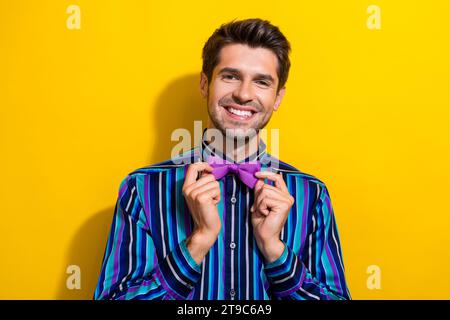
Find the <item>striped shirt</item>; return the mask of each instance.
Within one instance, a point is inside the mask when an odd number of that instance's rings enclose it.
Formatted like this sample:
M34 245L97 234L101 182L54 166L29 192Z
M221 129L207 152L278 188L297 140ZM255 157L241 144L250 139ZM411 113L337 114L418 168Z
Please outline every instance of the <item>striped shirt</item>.
M306 174L268 154L264 142L260 140L258 151L244 161L261 160L263 171L269 170L281 173L290 193L295 199L280 237L285 245L284 253L272 263L267 263L258 248L253 234L250 213L254 198L253 192L232 173L220 179L221 199L217 205L222 224L222 228L215 243L200 264L195 263L186 246L186 239L192 232L194 223L182 193L182 188L189 163L203 161L214 152L204 142L184 154L170 160L136 170L127 175L120 185L111 228L104 255L94 299L203 299L207 300L332 299L351 299L346 283L343 260L337 227L329 194L326 185L314 176Z

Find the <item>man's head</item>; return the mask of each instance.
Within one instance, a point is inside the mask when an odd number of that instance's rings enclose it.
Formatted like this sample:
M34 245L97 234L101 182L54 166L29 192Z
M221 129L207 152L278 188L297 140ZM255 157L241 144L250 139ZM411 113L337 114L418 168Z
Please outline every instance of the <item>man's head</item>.
M230 133L230 129L241 129L234 132L232 136L241 137L246 135L254 129L256 133L267 124L273 112L277 110L285 93L285 84L287 80L290 66L289 54L291 45L277 27L272 25L267 21L259 19L249 19L240 21L234 21L223 25L215 31L205 44L203 50L203 64L200 82L200 86L203 97L207 99L208 113L213 126L221 131L224 135Z

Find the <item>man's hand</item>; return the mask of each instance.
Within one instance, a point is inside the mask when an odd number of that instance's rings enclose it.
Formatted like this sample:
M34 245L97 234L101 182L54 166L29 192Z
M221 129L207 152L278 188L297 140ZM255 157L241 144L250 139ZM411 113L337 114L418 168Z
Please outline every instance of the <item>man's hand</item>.
M194 230L186 242L187 248L196 262L200 264L204 257L216 240L221 228L221 221L216 204L220 201L220 186L211 173L213 169L208 163L202 162L198 162L190 165L187 171L182 191L195 224ZM200 173L201 177L197 180Z
M271 172L266 171L254 173L259 180L256 185L254 191L254 203L251 208L252 215L251 219L255 237L258 247L266 259L269 263L274 261L280 257L284 249L284 245L280 239L280 233L287 219L288 214L294 202L294 198L290 195L286 185L281 175ZM275 186L265 184L263 179L267 179L274 181Z

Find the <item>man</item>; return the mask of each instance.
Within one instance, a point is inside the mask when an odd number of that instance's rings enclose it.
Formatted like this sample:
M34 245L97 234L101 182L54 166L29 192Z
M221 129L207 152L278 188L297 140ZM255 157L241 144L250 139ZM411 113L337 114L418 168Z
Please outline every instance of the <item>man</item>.
M288 54L291 46L278 28L263 20L251 19L225 24L215 31L203 47L203 66L200 79L200 90L207 103L209 123L199 146L176 158L131 172L121 183L112 226L95 295L95 299L324 299L349 299L338 233L330 198L326 185L313 176L304 173L268 154L259 133L279 107L284 94L290 65Z

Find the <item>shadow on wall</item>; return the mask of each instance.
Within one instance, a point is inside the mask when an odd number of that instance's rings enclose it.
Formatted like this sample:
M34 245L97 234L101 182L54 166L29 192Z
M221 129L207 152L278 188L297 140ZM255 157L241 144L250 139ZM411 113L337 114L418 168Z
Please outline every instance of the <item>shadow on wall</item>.
M201 95L199 86L200 74L191 74L180 78L169 84L159 97L151 115L151 121L155 122L154 126L156 131L149 132L149 135L156 135L156 140L155 148L149 153L149 163L154 163L167 160L171 155L171 150L177 143L177 141L171 142L171 135L174 130L180 128L185 128L191 132L191 139L194 140L194 121L198 120L202 121L202 128L206 127L208 118L206 102ZM193 142L193 146L198 144L197 141Z
M205 128L207 119L206 102L202 99L199 88L199 74L191 74L173 81L162 92L152 110L149 121L154 124L154 129L148 134L155 136L156 145L148 157L148 165L170 159L172 149L178 142L171 142L171 133L178 128L185 128L191 132L191 139L194 139L194 121L202 120L202 128ZM97 282L106 245L113 217L116 199L111 199L111 207L92 214L77 232L70 245L67 256L65 266L76 265L81 268L81 289L69 290L66 285L66 281L69 276L64 269L60 282L60 287L57 293L57 299L92 299ZM120 186L115 186L117 193Z
M62 278L61 276L59 291L56 298L59 299L92 299L96 284L110 227L112 222L114 207L110 207L99 212L94 213L81 227L77 232L70 245L67 256L65 267L72 265L76 265L80 267L81 275L81 288L77 289L69 290L66 285L66 281L69 276L64 269Z

